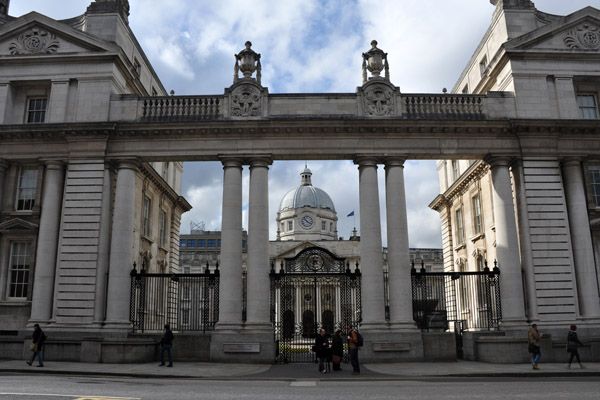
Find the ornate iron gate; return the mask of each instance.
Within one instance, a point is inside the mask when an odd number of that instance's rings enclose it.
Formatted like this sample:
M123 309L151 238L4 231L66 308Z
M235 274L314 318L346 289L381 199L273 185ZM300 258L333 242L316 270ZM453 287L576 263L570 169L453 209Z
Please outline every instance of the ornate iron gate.
M326 250L319 248L309 248L300 252L296 257L288 259L281 263L279 271L275 272L275 265L271 265L271 321L275 327L276 355L276 362L286 363L295 362L313 362L316 356L310 350L314 342L314 338L321 328L325 329L328 335L333 335L338 328L345 332L346 325L355 325L360 321L361 299L361 274L357 264L352 272L349 263L345 263L344 259L338 258ZM343 358L347 360L346 348Z

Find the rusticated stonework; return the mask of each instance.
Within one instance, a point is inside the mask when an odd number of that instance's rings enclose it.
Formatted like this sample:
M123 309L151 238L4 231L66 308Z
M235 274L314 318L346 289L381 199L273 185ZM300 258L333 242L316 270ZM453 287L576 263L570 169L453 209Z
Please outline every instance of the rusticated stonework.
M236 117L257 117L261 115L261 94L260 90L252 85L241 85L233 90L231 97L231 116Z
M15 41L10 44L9 49L10 53L14 55L35 54L48 54L55 53L59 47L59 41L55 39L55 35L46 31L36 28L29 30L17 37Z
M364 109L366 114L374 116L389 116L394 114L395 106L395 97L391 88L386 85L378 84L376 85L371 85L366 88L364 94Z
M585 49L596 50L600 49L600 27L586 23L568 32L564 39L565 44L572 49Z

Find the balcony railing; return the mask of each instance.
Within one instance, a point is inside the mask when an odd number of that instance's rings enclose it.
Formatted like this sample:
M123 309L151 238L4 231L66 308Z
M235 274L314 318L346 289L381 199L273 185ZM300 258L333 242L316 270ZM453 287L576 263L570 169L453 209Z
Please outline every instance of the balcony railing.
M440 95L418 94L414 95L403 95L405 103L405 117L409 119L484 119L484 102L485 96L479 95L450 95L446 94Z
M198 120L212 120L220 118L220 112L221 98L212 96L172 96L170 97L158 97L144 98L143 103L142 116L144 119L164 121L172 120L175 121Z

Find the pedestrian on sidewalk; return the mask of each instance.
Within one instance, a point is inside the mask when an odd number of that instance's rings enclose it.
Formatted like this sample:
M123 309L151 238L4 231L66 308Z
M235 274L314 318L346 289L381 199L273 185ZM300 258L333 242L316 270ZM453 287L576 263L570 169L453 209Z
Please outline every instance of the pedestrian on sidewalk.
M327 372L325 367L325 363L329 363L329 357L330 353L329 344L328 338L327 338L325 329L321 328L320 330L320 334L316 336L314 345L315 347L316 355L319 361L319 371L323 374Z
M586 368L581 362L580 357L578 351L578 347L584 345L578 338L576 331L577 327L574 324L570 326L570 330L567 337L567 350L570 354L567 368L571 368L571 364L574 358L576 358L579 364L581 369Z
M539 333L537 328L537 324L534 323L529 330L528 335L528 340L529 344L528 349L531 354L532 366L534 370L539 370L538 363L542 355L541 349L541 345L540 340L543 334Z
M161 353L160 358L161 364L158 366L165 366L164 353L167 352L168 358L168 363L167 367L173 367L172 358L172 351L171 353L173 339L174 337L169 325L168 323L164 325L165 330L164 334L162 338L159 343L161 347Z
M357 331L356 333L351 326L347 326L347 330L348 336L347 335L350 360L353 370L352 374L356 375L360 374L360 368L358 356L359 343Z
M342 370L340 366L343 355L343 343L341 335L341 330L338 329L335 333L332 339L332 344L331 349L332 357L333 371L340 371Z
M37 367L44 367L43 358L42 356L44 344L46 340L46 336L37 322L34 326L34 331L32 340L32 344L30 345L30 349L32 352L30 359L27 363L30 367L37 356L38 362Z

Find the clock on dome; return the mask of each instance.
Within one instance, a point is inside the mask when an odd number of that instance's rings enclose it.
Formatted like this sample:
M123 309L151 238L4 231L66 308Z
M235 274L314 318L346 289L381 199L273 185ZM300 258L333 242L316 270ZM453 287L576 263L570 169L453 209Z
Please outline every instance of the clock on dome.
M313 221L312 217L308 216L303 216L301 220L301 224L304 228L308 229L309 228L313 225Z

